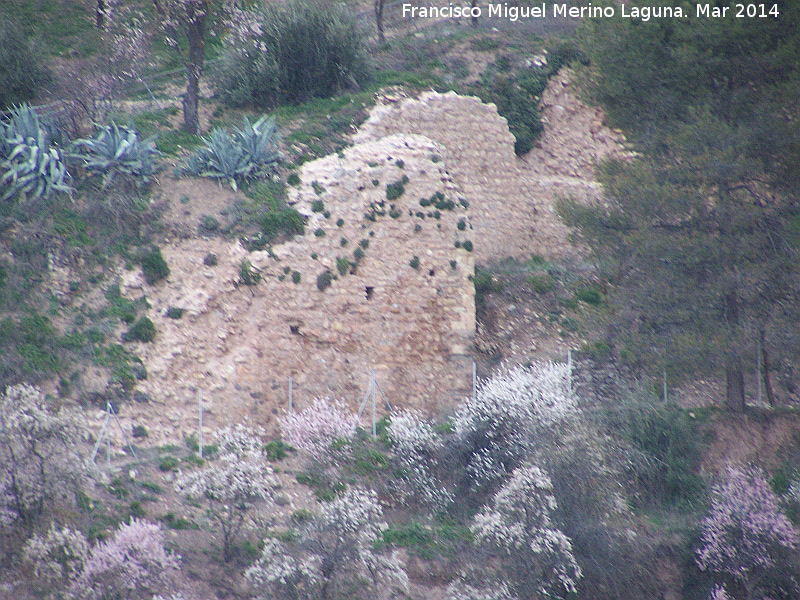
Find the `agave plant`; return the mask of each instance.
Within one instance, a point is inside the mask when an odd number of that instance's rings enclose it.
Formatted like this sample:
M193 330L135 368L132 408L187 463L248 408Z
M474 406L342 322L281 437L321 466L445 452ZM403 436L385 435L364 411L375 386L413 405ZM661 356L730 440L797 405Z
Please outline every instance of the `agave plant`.
M3 191L2 200L7 200L19 194L32 195L36 197L49 197L54 191L71 193L72 189L68 184L70 178L62 152L51 144L50 127L40 121L39 117L27 104L12 110L12 116L9 124L3 124L0 133L0 190Z
M280 154L277 150L274 119L263 116L254 125L245 117L242 129L234 128L234 133L230 134L224 130L217 128L212 131L209 137L203 139L205 147L200 149L189 159L186 170L193 175L227 181L237 191L237 182L258 176L270 169L280 160Z
M277 148L277 132L274 118L264 115L251 125L247 117L245 116L242 129L235 128L235 135L258 170L271 169L280 159L280 153Z
M156 148L153 139L140 140L137 133L132 129L113 124L101 128L94 139L81 139L74 142L72 157L82 160L87 171L103 175L103 190L107 187L117 173L140 177L146 182L157 170L156 158L161 154Z

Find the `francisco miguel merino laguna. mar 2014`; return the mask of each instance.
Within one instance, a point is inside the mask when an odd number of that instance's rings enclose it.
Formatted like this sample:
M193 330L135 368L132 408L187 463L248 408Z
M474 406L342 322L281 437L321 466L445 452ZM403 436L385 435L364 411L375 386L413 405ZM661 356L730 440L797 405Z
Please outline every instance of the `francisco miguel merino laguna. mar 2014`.
M464 6L451 3L447 6L418 6L407 3L402 4L402 17L407 18L479 18L484 16L507 19L513 22L523 19L547 18L548 14L554 18L612 18L617 16L617 9L621 18L633 18L648 21L652 18L685 18L690 16L690 11L682 7L662 6L630 6L623 4L619 6L570 6L565 3L548 5L544 2L538 5L510 5L506 2L479 6ZM778 4L763 3L736 4L732 7L717 8L707 3L696 5L694 16L698 18L725 18L731 16L739 18L756 18L779 17Z

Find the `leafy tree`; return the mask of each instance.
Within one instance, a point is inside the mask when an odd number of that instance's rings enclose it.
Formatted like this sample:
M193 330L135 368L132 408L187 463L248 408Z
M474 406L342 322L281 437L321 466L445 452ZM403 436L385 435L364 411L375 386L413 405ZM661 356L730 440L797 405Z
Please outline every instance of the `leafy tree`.
M74 531L67 527L58 528L52 523L46 536L35 535L27 541L24 547L24 554L27 561L32 565L37 587L44 591L48 588L64 586L74 581L80 574L89 556L89 545L80 530Z
M68 495L78 488L84 460L76 450L81 438L81 431L74 416L66 410L48 404L40 391L31 385L22 384L7 388L0 398L0 525L20 523L30 536L42 515L57 502L75 500Z
M591 24L588 28L596 97L605 105L615 123L627 129L637 154L632 160L607 162L599 173L609 202L590 206L564 201L560 211L593 247L605 276L613 282L609 336L634 362L676 372L695 372L701 368L722 370L726 373L728 407L739 411L744 407L744 364L760 351L765 375L776 352L793 353L798 347L795 292L800 276L797 266L798 237L792 232L798 215L797 184L786 163L797 151L800 134L790 115L797 115L798 69L794 57L800 38L797 34L798 6L782 2L780 19L656 19L647 23L626 19ZM767 376L767 395L772 401L773 392ZM783 114L783 119L766 118L764 114Z
M253 508L259 503L271 498L273 490L277 484L272 468L268 464L260 437L264 433L239 424L215 433L215 439L219 449L218 456L203 469L185 476L177 482L178 488L191 497L206 504L210 516L221 529L223 540L223 558L226 563L233 557L233 546Z
M800 539L797 530L780 510L779 501L766 480L762 471L758 467L745 470L728 466L726 481L713 489L714 493L710 514L702 521L702 534L703 546L697 550L696 561L701 570L707 570L728 576L741 585L746 600L763 597L756 592L768 593L772 598L769 587L775 577L780 577L780 587L784 589L784 595L790 587L795 595L800 591L795 579L789 571L787 552L796 548Z

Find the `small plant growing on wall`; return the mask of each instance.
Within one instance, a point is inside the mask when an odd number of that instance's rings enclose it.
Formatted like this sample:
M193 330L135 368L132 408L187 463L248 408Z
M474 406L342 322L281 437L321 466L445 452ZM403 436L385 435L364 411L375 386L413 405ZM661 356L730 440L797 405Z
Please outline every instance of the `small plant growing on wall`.
M386 196L387 200L391 201L396 199L400 197L405 191L404 186L409 180L407 176L402 176L404 177L400 180L387 185L386 190Z
M419 257L415 255L411 260L409 264L412 268L417 269L418 269L420 265L420 261Z
M248 286L256 286L261 280L261 273L247 260L243 260L240 264L239 274L241 283Z
M323 291L328 288L331 284L333 279L333 275L331 271L327 270L320 274L317 278L317 287L319 291Z

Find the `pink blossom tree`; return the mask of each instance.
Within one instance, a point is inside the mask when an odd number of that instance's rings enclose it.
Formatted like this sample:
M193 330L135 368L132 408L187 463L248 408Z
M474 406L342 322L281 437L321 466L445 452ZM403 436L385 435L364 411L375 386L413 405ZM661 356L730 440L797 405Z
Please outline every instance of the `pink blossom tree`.
M730 576L742 586L746 600L758 598L757 593L781 565L786 563L786 553L796 548L798 543L798 532L780 509L778 500L759 468L741 469L729 465L726 480L713 488L713 497L710 513L702 522L702 547L697 550L696 562L700 569Z
M205 503L210 516L221 529L223 541L223 558L226 563L232 558L233 545L256 505L272 497L272 493L277 484L272 468L268 464L261 436L265 433L261 430L248 428L240 423L216 433L214 437L219 448L217 457L209 461L206 467L182 478L177 482L176 487L197 501Z
M327 456L333 443L342 440L349 440L355 432L359 422L357 414L353 412L342 402L331 401L327 399L315 399L311 405L298 413L294 413L278 420L284 438L295 447L307 451L314 459L320 459Z
M122 597L130 600L151 598L155 593L172 591L175 587L179 566L178 558L165 550L163 534L159 525L141 520L131 519L130 524L122 524L111 539L94 546L80 574L71 587L72 595L82 600L93 600Z

